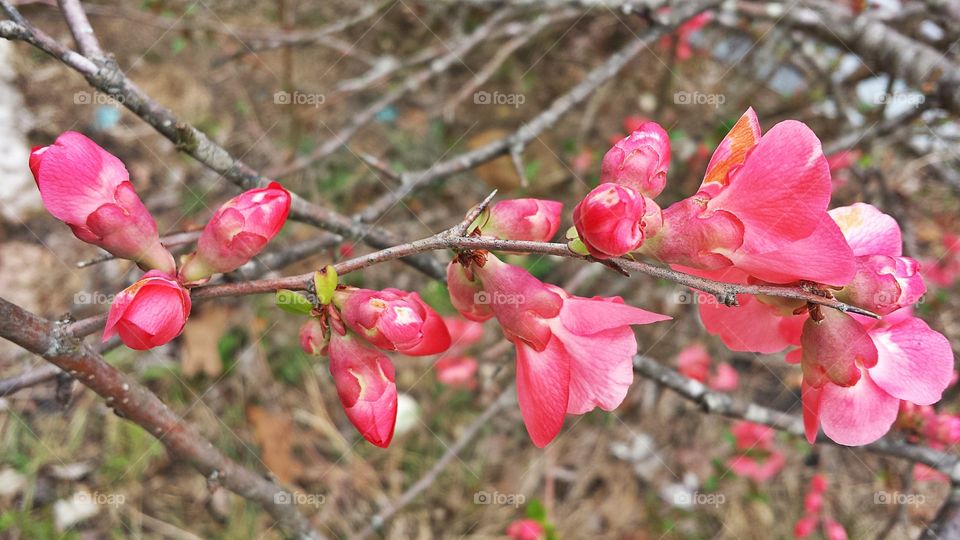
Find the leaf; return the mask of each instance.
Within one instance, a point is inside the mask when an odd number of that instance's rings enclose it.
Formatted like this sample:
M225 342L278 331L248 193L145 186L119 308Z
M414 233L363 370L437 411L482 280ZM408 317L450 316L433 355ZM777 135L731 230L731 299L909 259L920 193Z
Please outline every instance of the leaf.
M292 451L293 429L293 423L291 418L288 414L278 411L272 411L256 406L248 406L247 411L247 417L254 430L254 436L261 449L262 459L266 468L283 483L293 483L303 472L303 466L295 457Z
M338 276L335 269L332 265L328 265L315 273L314 276L315 291L320 305L329 305L332 301L334 292L338 284Z
M276 304L279 308L291 313L304 315L308 315L314 307L312 302L300 293L285 289L279 289L276 294Z
M190 323L184 329L183 335L184 343L184 350L181 363L181 369L184 376L191 377L201 373L210 377L217 377L222 371L223 366L219 346L220 339L229 330L231 319L231 312L227 307L207 306L202 311L196 312L190 317Z

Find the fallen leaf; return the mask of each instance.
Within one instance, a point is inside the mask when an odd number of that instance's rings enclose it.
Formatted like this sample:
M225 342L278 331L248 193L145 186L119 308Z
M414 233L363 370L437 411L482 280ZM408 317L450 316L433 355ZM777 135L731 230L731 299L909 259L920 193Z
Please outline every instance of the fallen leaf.
M292 452L293 426L292 418L288 414L277 411L270 411L258 406L248 406L247 411L247 416L254 429L254 436L262 451L262 459L267 468L282 482L291 483L303 473L303 466L295 457Z
M184 344L181 367L183 374L187 377L192 377L200 373L214 378L222 372L222 364L218 344L220 340L230 327L231 319L231 311L225 307L206 307L203 311L193 314L183 332Z

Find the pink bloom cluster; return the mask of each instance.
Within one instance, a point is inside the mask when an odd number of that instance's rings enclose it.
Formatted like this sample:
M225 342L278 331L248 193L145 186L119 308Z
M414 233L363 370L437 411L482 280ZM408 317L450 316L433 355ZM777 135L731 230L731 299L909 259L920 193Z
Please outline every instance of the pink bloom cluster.
M946 233L941 240L943 254L938 258L924 261L923 268L924 266L923 274L926 279L941 287L948 287L952 286L960 275L960 237L951 233Z
M543 447L553 440L560 431L566 414L583 414L597 407L610 411L622 402L633 379L632 359L637 349L636 339L629 325L664 321L667 317L625 305L621 298L585 298L571 295L559 287L542 282L522 268L505 263L490 252L461 253L448 267L447 276L451 302L465 318L479 322L495 318L506 336L516 347L516 372L518 401L526 428L535 445ZM544 222L559 223L560 205L544 203L536 206L544 214ZM512 230L498 228L497 237L511 239L526 233L527 228ZM546 241L556 233L556 227L540 228L542 235L528 239ZM490 234L481 226L480 234ZM495 215L499 204L492 208Z
M921 406L903 401L895 426L908 432L911 442L920 443L935 449L944 450L960 443L960 415L943 412L938 412L930 406ZM914 464L914 477L919 480L928 480L947 481L947 477L938 471L922 464Z
M506 531L508 537L512 540L542 540L546 537L544 528L538 521L531 519L516 520L509 524Z
M809 538L821 525L824 537L828 540L847 540L847 533L841 524L825 514L823 506L823 499L829 483L823 474L816 474L811 479L804 501L804 515L796 523L794 529L794 537L798 539Z
M330 370L342 405L349 420L366 440L380 447L389 446L395 430L398 401L394 364L382 351L394 352L410 356L427 356L441 353L451 346L451 338L443 319L415 293L392 289L378 291L340 286L334 293L331 304L324 306L300 328L301 347L310 354L328 356Z
M717 391L728 392L736 390L739 384L739 376L735 368L727 362L722 362L717 365L715 370L711 371L713 360L706 349L702 344L697 343L688 346L681 350L677 359L678 371L685 376L705 384L712 389Z
M214 273L232 271L257 254L285 223L290 204L290 196L279 184L273 183L266 188L250 190L229 201L215 213L203 231L196 251L188 256L179 273L173 257L160 241L156 222L136 193L123 162L83 135L75 132L64 132L51 146L33 148L29 164L45 206L52 215L67 224L79 239L102 248L117 257L132 260L147 272L134 284L117 294L111 306L103 336L104 341L117 334L130 349L145 350L164 344L180 334L190 313L191 305L188 287L195 280L204 280Z
M775 476L785 465L785 455L777 449L774 443L775 434L772 428L750 422L740 421L734 423L732 428L735 444L736 455L727 460L727 467L735 474L758 483L766 482Z
M714 151L698 193L660 211L652 199L663 189L669 160L669 141L661 127L649 121L609 151L604 160L600 185L579 204L574 219L580 240L594 258L616 257L636 250L688 273L731 283L803 284L885 317L878 321L829 309L809 308L805 302L758 296L740 296L735 310L710 301L697 302L705 327L733 350L772 353L798 346L786 358L803 369L802 399L807 438L813 441L821 424L827 436L840 444L857 445L872 442L887 432L895 419L901 400L923 405L936 402L949 381L953 363L949 342L909 311L926 291L918 262L902 255L901 234L896 220L863 203L827 211L832 188L829 164L813 131L798 121L782 121L763 135L753 109L748 109Z

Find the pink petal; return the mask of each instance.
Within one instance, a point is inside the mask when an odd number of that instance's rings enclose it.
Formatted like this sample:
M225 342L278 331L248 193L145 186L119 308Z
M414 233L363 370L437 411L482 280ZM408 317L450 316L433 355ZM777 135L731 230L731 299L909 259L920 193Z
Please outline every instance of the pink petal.
M761 136L761 132L756 113L749 107L717 147L708 165L701 189L706 189L712 196L716 194L720 186L728 185L728 173L735 168L741 166L745 160L747 153L759 143ZM712 183L716 186L707 186Z
M710 334L719 336L726 346L732 350L768 354L781 351L791 345L781 332L781 325L783 318L776 307L760 302L754 297L747 295L738 295L739 306L731 307L721 305L708 295L703 296L711 301L700 302L698 306L702 322Z
M570 358L570 381L569 396L566 410L567 414L583 414L597 407L607 411L612 411L622 403L633 380L632 360L637 351L636 337L629 327L613 328L591 336L581 336L557 333L555 339L559 339ZM601 349L604 354L596 354Z
M894 397L921 405L930 405L940 400L942 393L950 383L954 364L953 353L949 342L944 336L933 330L923 321L917 318L911 318L888 328L873 329L870 333L879 353L877 364L869 370L870 375L877 385Z
M801 391L802 413L805 435L807 440L810 444L814 444L819 430L823 388L815 388L805 381L801 382Z
M899 408L900 400L892 396L875 384L868 373L864 373L856 385L849 387L840 387L829 383L823 386L820 416L820 422L827 437L839 444L850 446L856 446L868 444L877 440L887 433L896 419Z
M856 256L867 255L884 255L897 257L902 255L902 240L900 228L895 219L867 203L857 203L848 206L836 208L829 211L830 215L838 225L846 238L848 243Z
M624 304L618 296L614 299L590 298L572 296L563 300L563 307L560 312L560 318L564 326L572 333L582 335L590 335L610 329L632 325L648 324L671 319L671 317Z
M552 338L546 348L539 352L519 340L515 342L517 352L516 359L516 374L518 403L527 430L536 447L543 448L554 439L562 427L567 407L571 378L571 358L558 340Z

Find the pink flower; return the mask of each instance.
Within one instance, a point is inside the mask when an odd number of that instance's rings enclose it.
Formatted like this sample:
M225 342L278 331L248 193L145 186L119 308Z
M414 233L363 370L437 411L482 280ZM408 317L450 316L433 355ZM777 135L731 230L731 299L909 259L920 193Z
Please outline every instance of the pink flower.
M470 321L483 322L493 317L494 315L487 297L487 293L483 291L483 284L478 280L474 279L473 270L460 264L451 263L447 269L447 284L451 302L461 315Z
M434 364L437 380L442 383L450 386L471 389L476 386L476 373L478 369L477 361L471 357L445 357L440 359Z
M517 384L518 400L525 425L535 445L543 447L556 437L561 428L566 414L583 414L597 407L610 411L622 403L633 377L632 361L638 347L630 324L645 324L670 318L625 305L620 298L583 298L570 295L558 287L541 282L522 268L503 263L492 254L487 254L483 266L471 265L474 282L485 295L486 305L499 322L505 335L517 347ZM450 267L461 266L456 260ZM461 268L450 272L467 272Z
M600 182L617 184L634 190L637 194L653 199L662 192L666 183L666 177L670 162L670 153L669 136L657 122L648 121L641 124L626 137L616 143L605 155L601 164Z
M117 294L111 305L103 335L103 342L118 333L121 341L133 350L145 350L165 344L181 333L191 310L191 303L189 292L177 281L161 271L151 270L135 283Z
M489 216L485 224L480 227L484 236L491 236L502 239L547 242L555 236L560 226L562 203L555 201L529 198L498 201L489 208Z
M794 537L798 539L803 539L809 537L816 530L818 523L818 518L815 516L805 516L797 521L794 527Z
M200 281L214 274L232 271L256 256L282 228L289 212L291 201L289 193L278 183L272 182L265 188L248 190L228 201L217 210L205 227L199 240L196 251L185 258L179 274L188 282Z
M643 219L646 209L644 198L636 190L611 183L603 183L589 193L576 207L573 214L574 224L581 240L593 257L600 259L618 257L635 250L641 245L644 239L644 224Z
M785 458L782 452L777 451L774 445L774 434L772 428L749 422L741 421L733 424L732 430L735 440L735 447L738 454L728 459L727 464L731 471L738 475L759 483L768 481L782 469L785 463Z
M513 540L542 540L545 536L544 528L537 521L530 519L514 520L507 528L507 535Z
M100 247L118 257L132 260L145 269L155 269L172 274L175 270L173 257L160 243L156 223L135 192L126 169L120 160L83 135L68 131L60 135L52 145L33 149L30 158L30 166L45 206L52 215L69 226L77 238Z
M365 439L377 446L384 448L388 446L392 439L396 422L398 397L393 364L386 356L374 349L365 345L356 337L348 333L342 335L336 331L332 331L329 347L330 369L340 399L349 420Z
M715 373L711 376L711 369L712 359L703 344L696 343L688 346L681 350L677 360L679 372L690 378L706 384L713 390L726 392L735 390L739 382L739 377L737 372L729 363L723 362L717 365Z
M326 355L329 342L329 338L326 334L326 326L318 319L311 317L301 327L299 334L299 339L301 347L307 354L319 356Z
M845 530L841 524L834 520L828 518L825 519L823 524L825 536L827 540L847 540L848 537Z
M854 276L855 266L851 251L839 229L826 213L831 191L829 169L819 141L810 129L802 123L788 120L778 124L762 137L755 113L749 108L714 151L698 193L671 206L662 212L663 228L644 242L642 251L670 264L702 270L719 270L733 266L755 279L771 283L789 283L806 280L833 285L844 285Z
M693 56L693 49L690 43L690 36L701 29L710 21L712 17L710 12L702 12L681 25L675 32L673 36L665 36L661 40L661 47L670 48L672 39L677 40L676 49L676 57L680 60L686 60Z
M335 292L334 302L341 310L342 320L348 327L372 344L382 349L413 356L423 356L437 354L446 350L451 345L451 338L442 318L415 293L390 288L379 291L364 289L346 288Z

